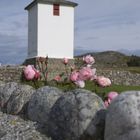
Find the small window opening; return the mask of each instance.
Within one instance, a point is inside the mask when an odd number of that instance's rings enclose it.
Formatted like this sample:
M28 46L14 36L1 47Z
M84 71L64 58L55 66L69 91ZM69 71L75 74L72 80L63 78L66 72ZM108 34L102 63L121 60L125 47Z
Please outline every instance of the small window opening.
M60 8L59 4L54 4L53 7L53 15L58 16L60 15Z

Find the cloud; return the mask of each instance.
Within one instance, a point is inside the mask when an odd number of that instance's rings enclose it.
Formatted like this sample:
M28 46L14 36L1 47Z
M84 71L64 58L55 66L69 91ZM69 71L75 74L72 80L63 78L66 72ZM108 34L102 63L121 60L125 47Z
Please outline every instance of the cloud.
M85 50L89 49L90 50L100 50L98 51L107 50L116 50L121 49L123 48L132 50L135 49L139 49L140 43L138 39L140 36L140 16L139 12L140 6L140 1L138 0L116 0L108 0L104 1L94 0L89 0L81 2L80 0L75 1L79 3L79 6L77 7L75 21L75 25L78 29L75 34L75 44L76 48L79 48Z
M17 0L12 1L8 0L4 1L0 1L0 20L1 18L0 27L0 63L7 64L19 64L23 62L27 56L27 14L25 10L24 12L24 8L27 4L27 1L25 2Z
M17 64L22 63L26 57L27 47L26 40L23 36L23 38L21 37L12 35L0 34L0 63L7 64L5 63L11 64L9 63L13 64L15 63Z
M139 49L140 43L139 38L140 40L140 16L139 12L140 6L140 0L85 0L71 0L79 4L75 9L75 50L79 48L81 50L110 50L127 49L132 50ZM25 6L33 0L20 1L18 0L10 1L12 0L6 0L4 1L0 1L0 20L1 18L0 27L0 62L7 63L19 63L23 62L27 55L27 29L28 23L27 11L23 10Z
M22 63L26 57L27 49L27 21L25 16L21 14L14 14L11 16L7 16L7 18L1 21L0 24L0 62L3 63ZM23 22L24 21L26 22Z

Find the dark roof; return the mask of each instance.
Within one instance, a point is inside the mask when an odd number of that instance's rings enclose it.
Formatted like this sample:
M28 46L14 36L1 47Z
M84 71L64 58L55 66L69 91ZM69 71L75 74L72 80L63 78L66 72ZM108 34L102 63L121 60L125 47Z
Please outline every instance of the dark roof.
M59 4L63 5L70 6L74 7L78 5L78 4L70 1L64 0L35 0L27 6L26 5L25 10L28 10L36 4L39 3L53 4Z

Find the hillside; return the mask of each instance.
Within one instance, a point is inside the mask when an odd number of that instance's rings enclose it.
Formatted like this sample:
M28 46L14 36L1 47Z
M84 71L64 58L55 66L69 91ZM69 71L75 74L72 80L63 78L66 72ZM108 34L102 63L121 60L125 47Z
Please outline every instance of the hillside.
M88 54L92 55L95 59L96 62L94 66L98 68L98 67L101 68L99 67L106 68L120 68L127 69L131 67L137 67L138 70L135 69L134 71L140 71L140 56L134 56L136 55L128 56L122 53L115 51L106 51L102 52L96 52L88 53L74 57L78 59L78 61L76 61L78 65L78 63L82 63L82 57L88 55ZM80 62L78 62L79 61L80 59Z
M128 67L128 65L131 59L132 62L132 57L135 57L133 56L128 56L122 53L115 51L103 51L105 52L92 53L88 53L78 56L75 57L79 60L83 59L82 58L82 57L88 54L92 55L95 58L96 62L95 66L97 67L112 68L123 68ZM140 59L140 57L137 56L136 59L137 57L137 61L139 61Z

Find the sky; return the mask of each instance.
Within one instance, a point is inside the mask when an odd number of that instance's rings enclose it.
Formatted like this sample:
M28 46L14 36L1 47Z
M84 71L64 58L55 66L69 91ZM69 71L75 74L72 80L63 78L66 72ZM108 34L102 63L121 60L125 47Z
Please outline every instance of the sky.
M75 38L74 42L75 50L85 51L89 50L90 51L94 51L117 50L128 50L132 51L136 50L140 50L140 0L70 0L79 4L75 9ZM33 0L1 0L0 3L0 63L5 64L20 64L26 59L27 55L27 43L28 19L27 12L23 9Z

